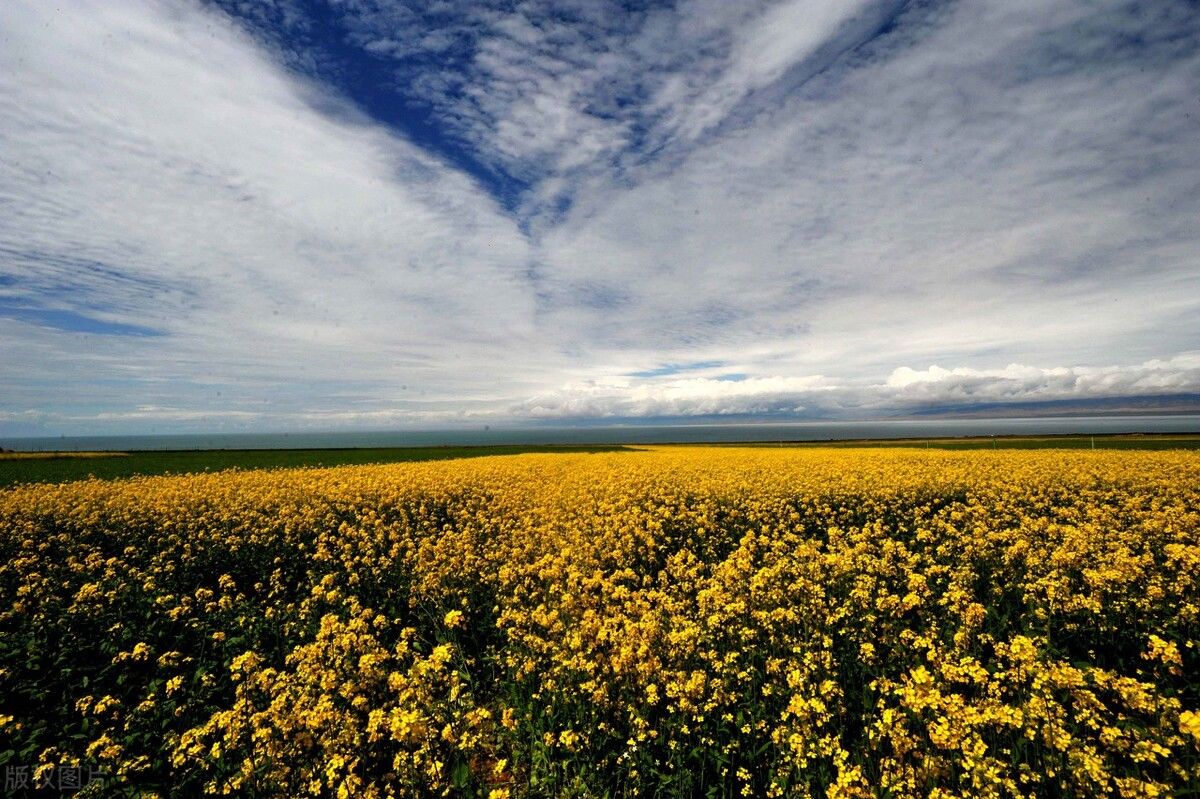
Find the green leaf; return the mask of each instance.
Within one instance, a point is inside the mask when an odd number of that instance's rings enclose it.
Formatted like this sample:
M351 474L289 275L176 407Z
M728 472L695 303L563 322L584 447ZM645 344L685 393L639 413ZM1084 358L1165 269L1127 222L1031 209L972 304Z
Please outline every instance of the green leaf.
M468 764L464 761L460 761L454 766L451 776L452 784L457 788L464 788L470 783L470 770Z

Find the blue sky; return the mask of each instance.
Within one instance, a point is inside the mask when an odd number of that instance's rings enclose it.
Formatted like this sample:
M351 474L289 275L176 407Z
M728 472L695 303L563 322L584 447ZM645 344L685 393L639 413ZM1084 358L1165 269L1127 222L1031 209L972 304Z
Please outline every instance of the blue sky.
M0 11L0 434L332 429L695 417L866 418L959 409L1102 402L1200 396L1200 11L1195 2L804 0L658 3L339 0L335 2L14 2Z

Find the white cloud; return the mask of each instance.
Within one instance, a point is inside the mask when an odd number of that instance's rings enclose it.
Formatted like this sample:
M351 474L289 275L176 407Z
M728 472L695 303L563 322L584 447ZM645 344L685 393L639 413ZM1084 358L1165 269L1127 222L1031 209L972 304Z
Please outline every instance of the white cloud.
M904 366L895 368L885 381L837 380L818 375L802 377L688 377L668 376L643 378L613 377L575 382L530 399L515 410L532 418L641 418L769 414L780 415L798 414L835 418L882 412L890 414L940 410L967 410L981 404L1168 397L1200 390L1200 352L1129 366L1083 367L1038 367L1015 364L996 369L930 366L919 370Z
M1101 397L1131 397L1196 392L1200 387L1200 352L1191 352L1168 359L1153 359L1137 365L1090 367L1066 367L1042 368L1013 364L1000 369L980 369L968 367L942 368L934 364L922 371L900 366L892 372L885 384L887 400L897 403L917 404L1085 399Z
M569 384L561 389L534 397L514 409L520 415L535 418L590 418L725 415L764 412L803 412L806 408L803 398L813 392L827 391L835 388L821 375L800 377L769 377L738 379L716 379L705 377L693 377L678 379L645 379L613 378Z

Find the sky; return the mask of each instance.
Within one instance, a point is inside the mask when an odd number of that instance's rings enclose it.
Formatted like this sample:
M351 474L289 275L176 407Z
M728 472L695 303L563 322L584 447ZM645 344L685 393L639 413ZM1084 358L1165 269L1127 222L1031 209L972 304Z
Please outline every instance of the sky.
M398 0L67 0L0 3L0 432L8 435L359 429L675 419L867 419L1012 407L1200 407L1200 6L1193 0L911 0L682 0L678 2Z

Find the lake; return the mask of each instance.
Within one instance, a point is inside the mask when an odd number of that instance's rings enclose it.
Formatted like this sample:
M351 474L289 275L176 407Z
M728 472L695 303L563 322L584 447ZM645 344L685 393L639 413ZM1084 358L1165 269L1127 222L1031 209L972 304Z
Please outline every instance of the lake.
M447 429L359 432L231 433L209 434L35 437L0 439L1 446L17 451L168 450L218 449L286 449L525 444L733 443L757 441L812 441L875 438L1138 433L1200 433L1200 415L929 419L865 421L827 421L794 423L597 425L582 426L462 427Z

